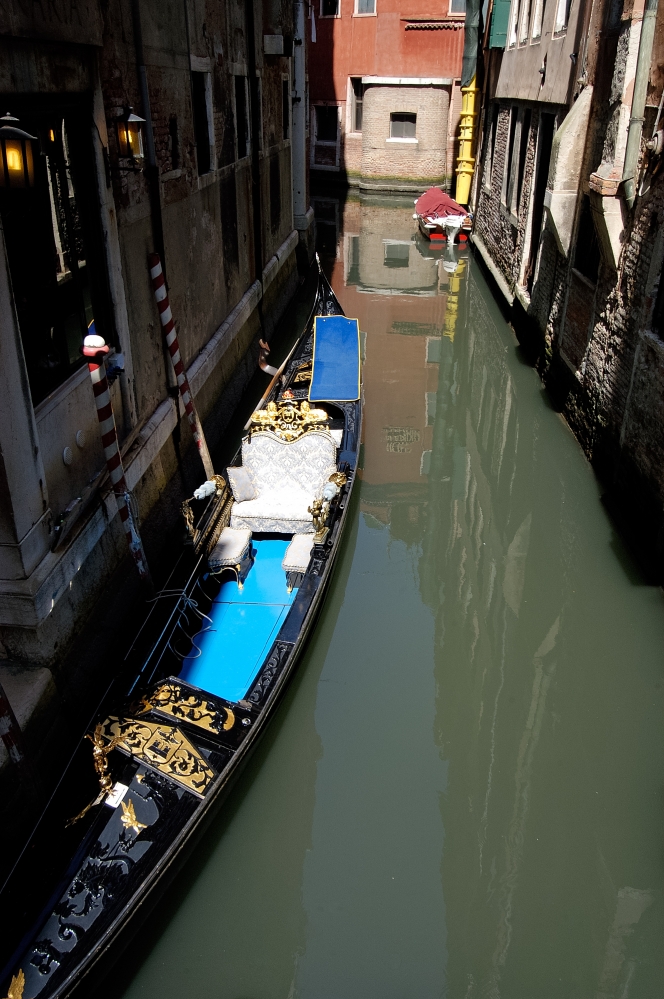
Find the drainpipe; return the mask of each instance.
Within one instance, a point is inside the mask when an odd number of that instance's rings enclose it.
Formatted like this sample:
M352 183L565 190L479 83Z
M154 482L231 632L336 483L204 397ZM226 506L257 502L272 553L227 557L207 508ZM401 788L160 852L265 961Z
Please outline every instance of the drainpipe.
M658 0L646 0L642 23L634 84L633 96L622 180L625 199L628 208L632 208L636 199L635 183L640 150L640 144L644 119L645 106L652 54Z
M298 230L307 229L306 178L306 134L305 65L305 0L295 0L294 5L293 83L292 114L292 167L294 227Z

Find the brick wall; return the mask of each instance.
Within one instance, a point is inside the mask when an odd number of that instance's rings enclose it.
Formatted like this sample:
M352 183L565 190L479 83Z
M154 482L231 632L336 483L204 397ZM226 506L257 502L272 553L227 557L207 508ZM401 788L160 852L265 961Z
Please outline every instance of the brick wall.
M367 87L364 97L362 155L361 171L365 178L388 178L413 183L445 183L447 170L447 140L450 87L387 86L373 85ZM388 141L390 134L390 116L391 112L411 112L417 115L416 131L417 143L401 143Z

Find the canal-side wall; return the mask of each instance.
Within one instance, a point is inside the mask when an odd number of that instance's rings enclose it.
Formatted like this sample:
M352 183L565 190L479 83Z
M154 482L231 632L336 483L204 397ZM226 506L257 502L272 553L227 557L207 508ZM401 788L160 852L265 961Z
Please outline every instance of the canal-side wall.
M662 86L660 67L664 53L664 9L658 9L633 207L627 204L622 180L626 166L626 144L642 25L642 12L597 1L581 5L578 16L588 27L578 64L585 66L582 78L561 63L556 76L548 64L545 73L562 82L566 72L572 100L556 106L549 95L530 101L514 67L528 57L508 47L495 77L489 74L475 204L474 248L491 275L526 354L537 367L557 408L564 416L602 480L607 505L651 579L664 582L664 484L662 442L664 431L664 289L660 291L663 254L661 227L664 214L664 192L657 155L647 154L645 142L652 137Z
M8 108L33 140L34 177L26 190L2 188L0 250L0 657L56 669L115 569L128 554L108 480L92 388L79 348L92 320L111 350L108 363L115 377L110 393L127 480L143 523L181 468L192 441L164 341L147 264L150 252L160 252L181 355L212 448L219 441L234 406L257 366L259 337L270 338L313 253L312 211L300 202L308 165L303 142L293 149L292 93L293 7L290 0L265 5L258 0L231 8L144 0L126 6L89 0L83 8L65 4L57 18L50 9L16 10L0 36L0 92ZM299 187L298 216L293 213L293 186ZM164 531L174 522L166 511Z

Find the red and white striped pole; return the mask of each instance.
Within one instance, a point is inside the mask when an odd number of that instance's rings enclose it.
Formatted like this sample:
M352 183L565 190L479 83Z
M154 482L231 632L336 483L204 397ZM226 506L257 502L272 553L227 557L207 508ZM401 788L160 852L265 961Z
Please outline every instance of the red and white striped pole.
M128 545L141 579L151 586L151 578L140 535L131 509L121 456L119 449L116 428L103 358L109 353L109 348L102 337L95 334L90 334L85 337L81 352L88 360L88 367L91 377L105 458L112 486Z
M215 473L199 417L196 410L181 357L178 340L170 306L160 258L156 252L149 255L149 264L154 293L158 308L164 337L173 365L177 381L194 440L199 451L207 479L212 479Z

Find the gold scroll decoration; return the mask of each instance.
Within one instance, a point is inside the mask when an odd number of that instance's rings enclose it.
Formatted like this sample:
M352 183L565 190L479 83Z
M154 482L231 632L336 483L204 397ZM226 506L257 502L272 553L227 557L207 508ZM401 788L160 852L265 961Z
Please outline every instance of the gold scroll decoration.
M270 402L266 409L256 411L252 414L251 423L251 432L255 433L260 431L271 430L284 441L289 442L296 440L306 432L313 429L326 429L324 425L329 421L330 417L324 410L311 408L308 401L304 400L299 404L294 401L287 400L278 406L275 402Z
M228 706L218 705L203 696L185 690L177 683L168 682L161 685L149 695L142 698L136 714L142 715L151 711L183 721L216 734L232 729L236 720L234 712Z
M116 740L116 748L134 757L147 766L179 784L187 790L202 798L217 774L178 728L162 723L110 716L102 725L104 737L109 740Z

